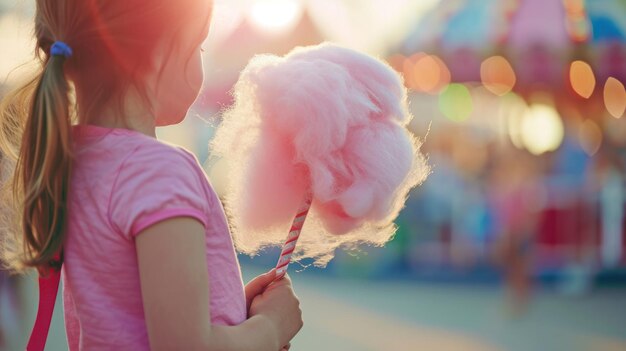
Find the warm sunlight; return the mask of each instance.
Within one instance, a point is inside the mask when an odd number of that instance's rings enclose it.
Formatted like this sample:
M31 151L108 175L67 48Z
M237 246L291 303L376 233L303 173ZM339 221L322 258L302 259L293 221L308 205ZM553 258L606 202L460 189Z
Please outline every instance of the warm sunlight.
M3 82L12 83L20 81L24 76L28 76L37 66L33 60L33 50L34 42L31 34L32 30L32 26L25 17L17 14L9 14L0 17L0 47L2 47L2 55L0 55L0 87ZM10 48L10 50L5 50L5 48Z
M249 16L253 24L261 30L271 32L279 32L287 30L296 24L302 13L303 9L301 2L296 0L260 0L254 2L249 9Z
M561 119L554 107L542 104L535 104L530 106L524 115L521 124L521 137L526 149L535 155L539 155L545 152L556 150L562 142L564 137L564 127Z

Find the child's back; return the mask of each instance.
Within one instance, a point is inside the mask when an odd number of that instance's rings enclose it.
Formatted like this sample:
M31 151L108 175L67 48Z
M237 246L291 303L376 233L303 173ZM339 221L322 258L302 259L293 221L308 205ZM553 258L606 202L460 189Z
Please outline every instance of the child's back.
M148 343L134 236L153 224L168 218L185 216L194 218L205 224L207 263L211 279L210 292L211 322L220 325L237 325L246 320L246 308L242 281L225 216L219 200L209 184L205 175L194 156L183 149L171 146L132 130L106 128L89 125L73 127L76 155L70 186L67 242L64 247L64 306L70 350L78 350L79 341L83 349L90 350L100 348L138 350L146 349ZM81 334L82 329L90 332Z

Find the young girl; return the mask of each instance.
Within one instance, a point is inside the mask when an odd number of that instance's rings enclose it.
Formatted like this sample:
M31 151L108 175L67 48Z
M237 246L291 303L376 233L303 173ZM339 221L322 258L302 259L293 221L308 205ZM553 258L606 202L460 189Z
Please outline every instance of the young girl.
M16 163L7 194L17 222L14 239L3 248L14 269L36 268L42 273L58 264L54 259L61 251L65 323L70 350L288 350L290 341L302 326L300 308L287 277L273 284L274 270L255 279L244 288L223 209L195 157L184 149L156 141L154 127L180 123L202 86L201 44L208 34L212 5L210 0L38 0L35 21L36 49L42 60L42 71L38 77L5 100L0 123L3 169L12 155Z

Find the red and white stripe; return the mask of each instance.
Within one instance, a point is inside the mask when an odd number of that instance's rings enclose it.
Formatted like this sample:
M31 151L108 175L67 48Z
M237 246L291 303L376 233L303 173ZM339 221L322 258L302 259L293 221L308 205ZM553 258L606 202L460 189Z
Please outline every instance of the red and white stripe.
M276 280L282 278L286 273L288 266L291 261L291 256L294 251L303 226L311 205L311 198L309 195L303 203L294 219L288 236L283 246L276 268Z

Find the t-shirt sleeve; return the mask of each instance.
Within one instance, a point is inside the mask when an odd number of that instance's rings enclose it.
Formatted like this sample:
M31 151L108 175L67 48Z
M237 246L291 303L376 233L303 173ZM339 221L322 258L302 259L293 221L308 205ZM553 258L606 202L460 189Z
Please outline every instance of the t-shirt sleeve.
M206 228L207 222L208 210L210 206L206 192L201 182L198 172L202 172L196 160L182 151L165 145L159 147L141 148L131 153L121 165L112 188L109 204L109 220L112 226L126 237L131 239L148 227L161 221L175 217L189 217L199 220Z

